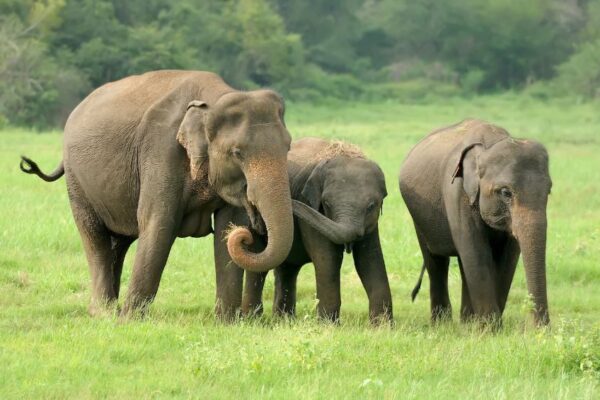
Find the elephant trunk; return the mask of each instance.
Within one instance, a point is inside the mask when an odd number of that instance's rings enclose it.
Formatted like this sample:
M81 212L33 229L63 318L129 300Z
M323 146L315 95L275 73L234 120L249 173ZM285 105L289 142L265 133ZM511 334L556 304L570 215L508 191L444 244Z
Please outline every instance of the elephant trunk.
M293 212L296 217L305 222L335 244L342 245L355 241L363 233L357 231L354 227L349 224L340 223L333 221L309 206L297 200L293 200Z
M247 247L253 243L252 233L245 227L236 227L228 236L227 249L234 263L251 272L264 272L279 266L287 257L291 249L293 238L293 220L291 200L286 160L275 160L267 161L263 158L259 161L249 164L245 171L248 185L247 193L249 202L257 208L265 223L267 234L267 246L261 253L250 252Z
M525 268L528 292L532 299L534 304L533 315L536 326L549 325L549 319L546 278L546 250L547 222L545 210L538 211L525 209L521 209L513 218L513 232L519 243Z

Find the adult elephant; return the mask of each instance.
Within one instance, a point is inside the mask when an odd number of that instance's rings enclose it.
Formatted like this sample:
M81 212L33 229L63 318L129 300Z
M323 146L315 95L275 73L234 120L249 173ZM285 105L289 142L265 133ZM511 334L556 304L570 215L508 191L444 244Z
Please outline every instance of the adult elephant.
M461 316L463 320L476 316L500 322L519 256L522 251L528 288L534 304L533 315L537 325L547 325L549 321L546 281L546 232L547 228L546 207L551 185L548 167L548 153L542 145L534 141L512 139L504 129L479 120L466 120L458 124L435 131L426 137L412 149L403 164L400 173L400 190L413 219L424 260L424 268L429 273L432 320L436 320L451 313L447 282L449 257L457 255L462 277L462 297ZM413 293L413 298L417 294L424 271Z
M291 252L281 266L275 268L275 294L273 312L279 315L294 315L296 303L296 282L298 274L303 265L312 262L315 268L318 304L317 308L320 318L336 321L339 316L341 303L340 284L340 271L345 247L348 253L352 252L356 269L369 299L369 316L373 322L392 320L392 299L379 237L378 222L384 199L387 195L384 174L376 163L367 159L358 147L345 143L328 141L316 138L305 138L293 142L288 157L288 164L294 211L296 218L294 240ZM233 207L227 207L218 211L215 217L215 258L217 282L217 315L224 319L231 319L241 307L244 314L262 313L262 292L266 273L247 272L245 288L242 292L243 271L231 264L231 259L222 238L232 224L247 224L247 218L243 210ZM264 246L265 237L257 234L255 245L257 250Z
M284 123L284 104L282 98L272 90L240 91L232 89L218 76L210 72L164 70L125 78L98 88L78 105L69 117L64 130L63 161L55 172L45 176L33 161L23 157L21 168L24 172L36 174L46 181L53 181L65 174L73 215L81 236L91 272L92 290L91 313L98 311L103 304L115 302L118 298L123 260L132 240L139 239L129 290L121 315L126 316L137 310L144 310L154 297L173 242L176 237L200 237L211 233L211 215L223 201L246 209L257 229L263 230L263 221L269 238L268 246L261 253L252 253L246 247L253 238L246 228L238 228L229 237L227 248L237 264L252 271L264 271L279 265L289 253L293 237L293 220L286 161L291 139Z

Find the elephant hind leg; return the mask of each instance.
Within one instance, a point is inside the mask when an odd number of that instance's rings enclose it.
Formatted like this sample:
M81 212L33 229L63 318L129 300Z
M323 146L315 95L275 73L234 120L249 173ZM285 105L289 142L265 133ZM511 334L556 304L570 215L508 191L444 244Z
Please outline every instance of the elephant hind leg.
M92 315L102 315L112 306L116 306L118 295L123 261L127 250L133 239L122 237L116 238L106 227L104 223L94 210L73 178L68 175L67 179L68 191L74 219L80 234L88 263L91 277L91 301L88 312Z
M133 242L134 238L118 235L111 235L111 242L113 261L113 289L116 296L118 298L120 290L121 277L123 266L124 260L127 252L130 246Z
M417 234L424 261L424 265L428 273L430 284L430 292L431 316L432 322L436 322L447 319L451 319L452 312L448 289L448 281L449 257L435 255L431 253L421 235Z
M87 259L91 277L91 301L88 312L92 315L100 315L104 313L106 309L116 304L118 296L118 291L119 283L116 278L120 277L125 251L119 252L114 249L110 233L95 214L81 207L74 205L75 220L80 234Z

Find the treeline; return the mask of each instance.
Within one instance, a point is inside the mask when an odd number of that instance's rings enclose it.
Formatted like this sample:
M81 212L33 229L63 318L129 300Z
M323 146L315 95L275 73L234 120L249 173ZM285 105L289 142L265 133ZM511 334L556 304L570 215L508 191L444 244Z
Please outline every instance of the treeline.
M217 71L231 84L241 89L269 85L295 100L313 100L323 97L353 99L406 98L433 95L452 95L526 88L540 96L571 94L587 98L600 97L600 0L177 0L0 0L0 123L46 126L59 126L75 104L91 90L105 82L145 71L164 68L199 69Z

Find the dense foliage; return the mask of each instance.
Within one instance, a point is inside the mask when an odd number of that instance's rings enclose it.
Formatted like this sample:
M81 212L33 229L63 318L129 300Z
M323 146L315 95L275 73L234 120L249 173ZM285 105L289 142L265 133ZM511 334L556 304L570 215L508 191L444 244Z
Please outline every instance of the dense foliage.
M456 0L450 1L420 0L182 0L0 0L0 123L55 125L62 123L73 105L94 87L128 75L161 68L207 69L217 72L236 87L272 86L292 98L308 100L321 97L356 98L401 97L408 92L468 93L526 87L536 82L554 79L553 84L544 87L545 93L572 93L586 97L599 97L600 82L600 0Z

